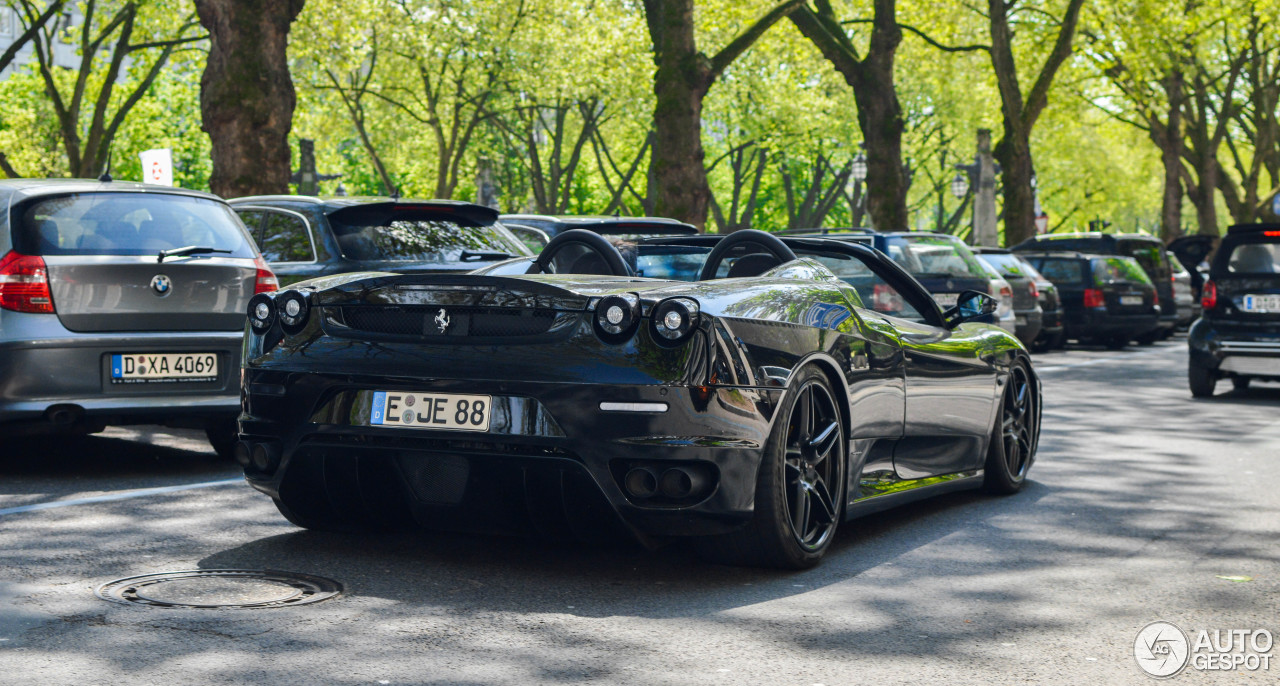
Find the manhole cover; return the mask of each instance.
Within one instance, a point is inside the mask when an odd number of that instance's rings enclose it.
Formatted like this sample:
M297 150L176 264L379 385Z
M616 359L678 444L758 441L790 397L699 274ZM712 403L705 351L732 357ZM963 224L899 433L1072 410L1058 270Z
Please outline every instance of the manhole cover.
M339 595L343 589L340 583L319 576L270 570L196 570L143 575L120 579L103 584L96 591L97 596L107 601L162 607L223 608L262 608L291 606L319 602Z

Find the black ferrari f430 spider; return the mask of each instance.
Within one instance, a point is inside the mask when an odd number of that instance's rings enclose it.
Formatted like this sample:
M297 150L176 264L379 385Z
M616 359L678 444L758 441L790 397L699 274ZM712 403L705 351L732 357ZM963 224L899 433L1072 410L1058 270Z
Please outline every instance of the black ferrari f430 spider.
M250 484L271 497L287 519L304 528L351 530L409 526L470 531L514 531L583 537L624 529L646 543L684 537L716 561L799 569L819 562L841 523L862 514L956 489L1020 490L1035 456L1040 422L1040 386L1024 345L999 327L969 321L994 311L993 298L970 291L945 313L915 280L884 254L864 245L821 239L785 239L757 230L723 236L658 237L619 245L588 231L558 234L537 258L512 259L466 275L349 274L305 281L250 301L237 451Z

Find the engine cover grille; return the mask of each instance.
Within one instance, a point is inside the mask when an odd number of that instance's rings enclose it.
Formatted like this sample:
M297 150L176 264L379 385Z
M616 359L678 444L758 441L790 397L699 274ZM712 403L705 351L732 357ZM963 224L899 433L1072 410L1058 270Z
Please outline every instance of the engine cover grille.
M557 310L543 308L512 308L461 306L446 307L426 306L366 306L346 306L339 308L341 324L352 330L370 333L405 336L436 337L507 337L534 336L548 332L556 320Z

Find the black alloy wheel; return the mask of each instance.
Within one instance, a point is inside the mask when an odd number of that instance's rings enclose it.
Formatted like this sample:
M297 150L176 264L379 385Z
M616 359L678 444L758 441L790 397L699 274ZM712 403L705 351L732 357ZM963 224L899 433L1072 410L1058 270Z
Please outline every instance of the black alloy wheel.
M839 505L831 494L838 491L838 478L843 471L831 457L842 438L839 413L829 390L814 379L801 388L789 418L784 459L784 494L792 532L798 544L806 550L816 550L826 546L838 525Z
M796 373L781 406L762 459L757 483L753 518L747 526L729 534L701 539L700 551L713 561L730 564L788 569L804 569L816 565L830 546L842 517L846 461L846 433L840 408L825 376L815 368L807 367Z
M985 486L990 493L1014 493L1022 488L1028 471L1033 461L1038 437L1039 407L1033 380L1025 361L1019 360L1011 366L1001 402L1000 411L989 448L985 468Z

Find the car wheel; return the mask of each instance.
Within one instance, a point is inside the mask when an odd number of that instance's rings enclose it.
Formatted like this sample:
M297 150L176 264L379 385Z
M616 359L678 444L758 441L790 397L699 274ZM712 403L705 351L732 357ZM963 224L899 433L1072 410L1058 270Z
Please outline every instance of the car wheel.
M1117 336L1105 339L1104 344L1107 348L1115 350L1124 348L1129 343L1127 338Z
M1049 344L1049 348L1058 350L1065 349L1067 341L1067 335L1064 329L1053 336Z
M990 441L984 468L984 486L989 493L1010 494L1022 489L1028 471L1034 459L1037 441L1039 415L1038 400L1029 370L1025 362L1020 360L1012 365L1002 398L1000 408Z
M205 431L207 439L219 457L225 459L234 459L235 446L238 440L238 429L236 421L232 419L219 421L206 427Z
M1188 380L1190 389L1193 397L1211 397L1214 393L1216 386L1217 379L1213 371L1196 365L1194 363L1189 365L1188 372Z
M1245 390L1249 388L1251 380L1251 377L1244 377L1236 376L1231 379L1234 390Z
M842 514L846 461L846 440L841 413L826 377L819 370L809 367L799 373L788 391L774 423L758 474L753 518L744 529L700 541L702 554L714 561L729 564L794 569L810 568L819 562L834 538Z

